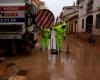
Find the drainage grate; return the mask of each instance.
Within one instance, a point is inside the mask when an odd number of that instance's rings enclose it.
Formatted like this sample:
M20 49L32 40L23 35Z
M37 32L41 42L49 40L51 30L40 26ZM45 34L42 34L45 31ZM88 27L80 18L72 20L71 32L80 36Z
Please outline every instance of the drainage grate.
M27 75L28 71L29 70L18 70L20 71L16 74L22 76L23 76Z

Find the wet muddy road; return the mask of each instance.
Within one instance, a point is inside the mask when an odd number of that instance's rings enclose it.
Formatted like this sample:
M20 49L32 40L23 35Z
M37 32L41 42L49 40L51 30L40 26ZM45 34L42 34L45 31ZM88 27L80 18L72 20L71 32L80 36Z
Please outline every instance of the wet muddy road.
M37 48L33 49L31 54L22 56L18 56L16 57L10 58L4 61L4 66L6 66L5 75L6 77L10 77L16 75L18 75L25 76L26 80L99 80L100 78L100 58L99 49L90 45L86 46L88 45L82 43L78 41L78 43L73 41L74 40L69 40L69 46L68 46L68 42L66 42L63 44L62 51L61 53L57 55L53 55L49 53L45 50L41 51ZM69 48L70 53L67 54L66 51L66 47L70 47Z

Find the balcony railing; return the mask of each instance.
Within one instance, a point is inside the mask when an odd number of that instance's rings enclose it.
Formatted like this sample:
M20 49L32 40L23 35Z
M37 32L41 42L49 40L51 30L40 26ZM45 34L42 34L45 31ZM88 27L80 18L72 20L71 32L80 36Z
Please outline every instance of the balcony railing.
M93 9L93 0L89 0L89 3L88 1L86 12L88 13L92 13Z

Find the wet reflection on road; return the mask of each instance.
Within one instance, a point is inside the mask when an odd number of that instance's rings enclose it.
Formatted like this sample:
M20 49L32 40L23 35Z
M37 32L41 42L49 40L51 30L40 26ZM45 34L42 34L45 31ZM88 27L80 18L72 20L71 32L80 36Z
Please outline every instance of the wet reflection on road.
M51 80L76 80L76 74L74 70L74 60L73 62L71 58L69 53L68 55L64 53L59 53L58 55L50 54L48 54L49 65L48 66L48 71L50 72L51 76Z
M45 50L41 51L38 49L33 49L32 54L31 54L27 56L23 56L15 58L10 59L5 62L5 64L14 62L13 63L17 65L15 65L7 68L6 76L8 76L15 75L18 71L19 70L24 69L28 70L28 72L26 76L27 78L27 80L100 80L100 53L99 55L100 50L94 47L82 45L82 47L75 45L75 43L70 43L70 52L68 55L64 50L60 53L56 55L55 55L48 53L49 52ZM64 48L63 46L62 48Z

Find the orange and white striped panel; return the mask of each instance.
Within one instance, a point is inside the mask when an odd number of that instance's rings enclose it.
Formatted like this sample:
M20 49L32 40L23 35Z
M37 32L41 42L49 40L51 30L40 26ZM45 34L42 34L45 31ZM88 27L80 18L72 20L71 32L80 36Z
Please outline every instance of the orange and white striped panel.
M55 18L54 20L54 16L52 12L46 9L43 9L39 11L36 16L35 21L37 26L43 28L49 28L53 26Z

